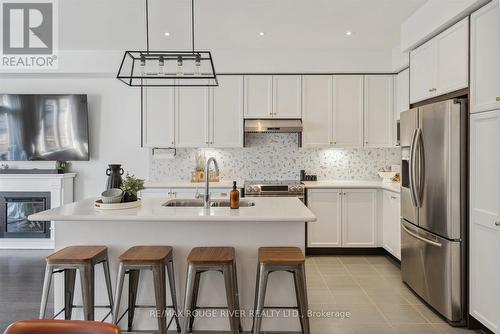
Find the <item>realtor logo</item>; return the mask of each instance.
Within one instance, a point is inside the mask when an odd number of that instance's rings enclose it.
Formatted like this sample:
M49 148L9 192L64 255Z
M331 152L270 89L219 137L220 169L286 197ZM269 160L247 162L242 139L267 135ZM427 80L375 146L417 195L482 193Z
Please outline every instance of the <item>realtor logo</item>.
M56 0L32 0L28 1L18 0L0 0L1 9L2 29L2 53L1 68L18 69L53 69L57 67L57 56L55 52L57 44L57 5Z

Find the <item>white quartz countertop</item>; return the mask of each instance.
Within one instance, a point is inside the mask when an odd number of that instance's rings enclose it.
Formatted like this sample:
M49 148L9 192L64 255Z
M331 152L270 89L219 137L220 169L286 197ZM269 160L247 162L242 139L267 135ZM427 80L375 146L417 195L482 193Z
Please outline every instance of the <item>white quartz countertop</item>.
M316 217L299 199L286 197L280 198L261 197L263 198L252 198L256 205L252 207L242 207L236 210L221 207L208 209L191 207L167 207L161 206L167 199L155 198L143 198L141 206L137 208L118 210L98 210L94 208L95 198L91 198L69 204L53 209L30 215L27 219L35 221L122 221L145 222L149 221L166 222L206 222L210 221L245 222L311 222L316 221Z
M192 183L194 182L176 180L174 181L146 181L144 186L146 189L165 188L192 188L197 189L206 187L204 182L200 182ZM230 189L233 185L233 181L228 181L224 180L217 182L210 182L210 188L215 188L219 189L221 188L226 189ZM236 180L238 188L243 188L243 181Z
M396 182L387 183L377 180L370 181L370 180L324 180L320 181L304 181L303 183L307 189L324 188L326 189L331 188L354 188L352 189L361 188L371 188L388 190L393 192L400 193L401 184Z

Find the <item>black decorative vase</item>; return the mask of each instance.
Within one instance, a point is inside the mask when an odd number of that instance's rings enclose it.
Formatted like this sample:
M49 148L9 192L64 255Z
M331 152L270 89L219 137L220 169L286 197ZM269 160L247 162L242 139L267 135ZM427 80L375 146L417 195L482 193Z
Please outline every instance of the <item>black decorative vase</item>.
M122 179L121 175L123 175L124 171L121 167L121 165L119 164L108 164L109 168L106 171L106 175L108 176L106 184L106 190L113 188L120 188L122 184Z
M137 195L131 195L127 193L125 193L124 196L124 202L134 202L138 200Z

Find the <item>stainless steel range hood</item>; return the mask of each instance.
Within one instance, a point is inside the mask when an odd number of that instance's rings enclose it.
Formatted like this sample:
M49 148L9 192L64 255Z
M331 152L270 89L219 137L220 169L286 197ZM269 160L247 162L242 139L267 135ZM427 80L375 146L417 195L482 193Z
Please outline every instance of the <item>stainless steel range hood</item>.
M303 128L302 125L302 121L299 119L261 119L263 120L255 119L245 120L245 125L244 129L245 133L301 133Z
M244 121L244 145L246 148L246 135L253 133L293 133L297 134L298 138L298 147L302 147L302 130L303 132L302 120L298 119L248 119Z

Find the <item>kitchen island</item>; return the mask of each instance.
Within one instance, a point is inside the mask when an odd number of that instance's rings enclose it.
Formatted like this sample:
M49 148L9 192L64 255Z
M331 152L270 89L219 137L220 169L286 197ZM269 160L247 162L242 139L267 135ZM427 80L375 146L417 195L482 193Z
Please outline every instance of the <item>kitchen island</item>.
M305 222L313 222L317 218L298 198L251 198L255 205L234 210L224 207L214 207L207 209L200 207L169 207L161 206L167 199L155 198L144 198L141 207L132 209L101 211L94 209L94 198L66 205L30 216L29 220L54 221L56 250L73 245L104 245L108 247L112 279L115 286L119 255L131 246L140 245L168 245L173 247L179 305L183 303L187 255L194 246L235 246L240 294L240 303L243 311L242 322L244 330L250 330L252 318L247 314L253 307L258 248L262 246L294 246L305 249ZM296 302L291 274L279 272L270 276L266 305L294 306ZM201 282L198 306L226 306L226 301L222 274L207 272ZM228 321L217 310L195 321L194 329L213 330L229 329ZM298 319L290 319L283 315L263 321L263 330L300 330ZM138 304L152 305L154 300L152 278L148 272L140 276ZM134 330L151 330L157 328L156 320L148 309L137 309ZM107 305L102 268L96 266L96 305ZM56 274L54 281L55 311L63 308L63 278ZM81 309L74 309L74 319L82 318ZM106 310L97 309L96 320L105 315ZM75 304L81 304L78 285L75 296ZM122 298L122 313L125 308L126 298ZM126 316L120 324L125 328Z

